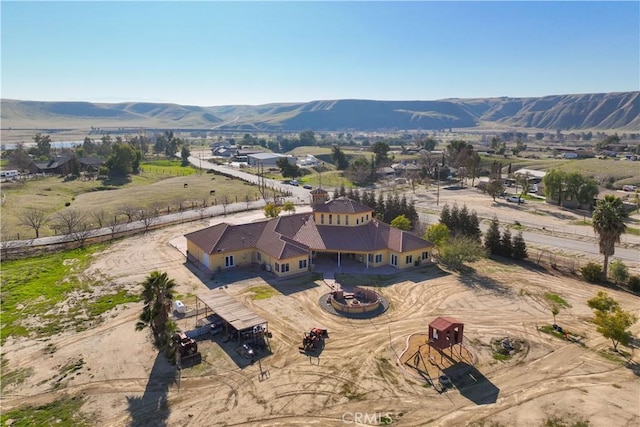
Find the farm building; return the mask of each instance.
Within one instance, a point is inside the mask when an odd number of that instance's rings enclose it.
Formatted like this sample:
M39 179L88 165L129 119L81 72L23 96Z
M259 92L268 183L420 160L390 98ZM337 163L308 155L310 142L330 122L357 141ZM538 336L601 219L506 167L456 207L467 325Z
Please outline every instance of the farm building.
M366 269L390 265L398 269L408 268L429 262L433 244L409 233L393 227L374 218L372 209L350 199L343 197L326 202L326 191L318 189L311 192L314 199L312 212L284 216L268 220L241 225L219 224L185 235L187 242L187 257L212 272L241 266L258 265L280 277L295 275L312 270L316 258L333 259L338 269L345 258L361 263Z

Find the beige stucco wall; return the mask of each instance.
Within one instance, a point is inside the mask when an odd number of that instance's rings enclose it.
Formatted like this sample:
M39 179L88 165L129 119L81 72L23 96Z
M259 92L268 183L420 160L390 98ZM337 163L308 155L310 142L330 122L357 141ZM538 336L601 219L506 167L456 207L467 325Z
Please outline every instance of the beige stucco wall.
M314 212L314 220L316 224L321 225L344 226L359 226L368 223L373 219L373 211L359 214L333 214L318 212ZM331 215L331 223L329 220L329 215ZM324 216L324 222L322 219Z

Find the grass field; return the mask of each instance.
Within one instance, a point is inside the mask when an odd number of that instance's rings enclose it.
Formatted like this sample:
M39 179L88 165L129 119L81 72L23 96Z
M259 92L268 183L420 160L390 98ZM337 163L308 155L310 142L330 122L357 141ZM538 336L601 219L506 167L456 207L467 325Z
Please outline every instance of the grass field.
M89 280L81 275L90 261L93 254L103 249L104 245L95 245L84 249L77 249L31 258L3 262L1 282L2 286L0 306L2 310L2 326L0 330L0 343L4 343L8 336L18 337L31 335L46 336L59 332L65 327L73 327L77 329L85 329L86 325L97 320L98 316L123 303L139 301L139 297L128 293L121 289L115 289L105 294L93 297L93 287L103 284L97 279ZM87 296L77 300L73 307L61 313L55 310L57 304L65 300L72 291L78 291ZM24 323L24 320L37 318L36 322ZM38 326L27 326L33 324Z
M160 162L142 164L143 172L139 175L134 175L125 183L115 183L94 180L88 181L75 180L65 182L62 178L52 177L3 184L2 189L3 202L2 207L3 230L10 230L9 239L15 239L19 235L21 239L36 237L34 230L21 224L20 217L24 209L29 208L41 209L49 214L52 220L56 213L65 209L65 204L69 203L68 208L91 214L102 212L109 218L120 213L126 205L139 209L157 206L164 210L176 211L181 203L185 206L219 203L226 197L231 202L244 201L247 196L254 201L259 194L257 188L242 181L199 172L190 166L181 167L179 162ZM55 235L54 230L47 225L40 230L40 236ZM97 221L90 221L94 227L98 226ZM210 190L215 190L215 195L210 194Z

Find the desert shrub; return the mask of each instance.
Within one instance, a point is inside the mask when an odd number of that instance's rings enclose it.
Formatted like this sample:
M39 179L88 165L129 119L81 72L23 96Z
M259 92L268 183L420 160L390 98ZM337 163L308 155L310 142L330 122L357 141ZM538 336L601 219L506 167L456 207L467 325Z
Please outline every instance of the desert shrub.
M602 274L602 265L592 262L590 262L579 270L585 280L591 283L596 283L600 281Z
M629 277L628 267L620 260L616 260L611 262L609 268L609 273L611 277L615 283L625 283Z
M640 292L640 276L636 275L629 277L628 282L628 286L631 291L636 292Z
M65 207L67 207L71 205L71 202L65 202Z

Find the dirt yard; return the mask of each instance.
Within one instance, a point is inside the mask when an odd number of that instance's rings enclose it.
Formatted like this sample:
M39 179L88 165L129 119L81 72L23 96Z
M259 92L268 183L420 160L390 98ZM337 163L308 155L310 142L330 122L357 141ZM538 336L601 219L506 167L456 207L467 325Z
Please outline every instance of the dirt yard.
M278 282L255 277L260 271L237 271L209 277L184 264L184 233L206 226L203 222L169 228L116 243L97 257L89 272L134 289L152 270L166 271L179 285L178 290L188 308L196 304L193 295L210 290L232 294L269 321L271 353L250 365L218 338L199 341L204 363L178 372L152 349L147 333L133 331L142 304L130 304L107 313L105 322L93 329L39 340L7 341L2 350L11 370L28 369L31 375L3 390L2 412L25 405L40 405L68 395L86 398L81 410L91 415L96 426L145 425L197 426L206 425L349 425L358 420L375 425L392 419L394 425L498 425L539 426L550 417L559 417L567 421L585 419L593 426L637 426L640 419L639 355L629 348L630 362L612 361L598 353L610 347L589 322L591 313L585 302L601 288L549 272L485 260L474 267L476 272L462 276L446 273L433 266L398 275L396 283L377 289L390 301L389 311L371 320L346 319L331 315L318 306L319 297L329 290L323 281L309 278ZM413 334L427 333L428 323L438 316L454 317L464 323L465 345L475 364L447 391L441 394L401 360ZM538 331L538 327L552 323L550 306L544 295L548 292L559 295L571 305L557 316L557 323L584 338L584 347ZM329 329L329 338L319 358L309 358L297 351L303 332L317 326ZM524 342L523 349L504 362L494 359L490 341L505 337ZM623 292L607 290L626 309L640 315L640 299ZM195 328L195 317L177 321L182 329ZM238 222L260 218L258 214L226 219ZM634 325L633 333L640 334L640 324ZM258 289L265 298L253 298Z

